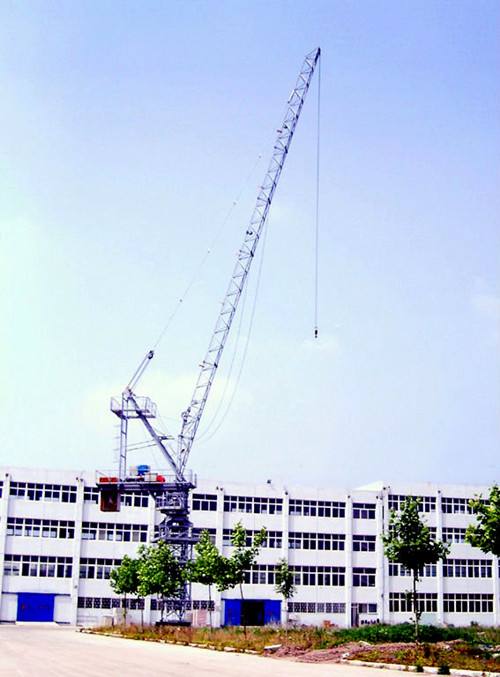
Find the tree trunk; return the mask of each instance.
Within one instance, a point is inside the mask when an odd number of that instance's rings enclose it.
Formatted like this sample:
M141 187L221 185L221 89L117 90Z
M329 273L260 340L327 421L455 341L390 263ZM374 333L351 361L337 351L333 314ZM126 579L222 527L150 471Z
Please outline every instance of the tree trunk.
M209 621L210 629L211 631L213 627L212 618L212 607L211 588L211 584L208 584L208 590L209 602L208 606L209 616Z
M245 612L244 611L244 603L243 605L244 600L242 583L240 581L239 588L240 586L241 605L241 620L244 630L245 639L247 637L246 616Z
M419 624L420 612L418 608L417 591L417 587L418 575L415 570L413 573L413 609L415 617L415 641L417 645L419 642Z
M122 610L123 618L123 622L124 626L126 626L127 614L127 599L126 594L125 594L122 600L123 612Z

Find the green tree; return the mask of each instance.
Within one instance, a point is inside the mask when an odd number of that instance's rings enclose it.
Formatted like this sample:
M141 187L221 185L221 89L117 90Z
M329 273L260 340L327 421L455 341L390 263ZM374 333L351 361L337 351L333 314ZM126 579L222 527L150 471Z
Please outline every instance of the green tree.
M163 621L164 603L165 598L175 598L179 596L185 581L185 573L184 569L175 556L170 546L163 542L159 542L142 550L142 555L139 560L138 574L139 582L138 591L141 596L156 595L161 598L161 618Z
M415 633L415 641L419 642L419 621L422 613L419 608L417 592L417 585L422 571L425 565L435 563L447 556L449 549L449 545L433 539L429 528L419 516L419 501L409 496L402 505L399 513L391 510L388 532L382 536L386 555L389 561L399 563L411 572L413 581L412 591L409 595L414 613Z
M285 626L287 629L288 623L288 601L292 598L296 591L294 579L295 578L286 559L282 558L277 562L275 574L275 591L280 594L281 594L284 600L284 607L285 605L283 616L285 619Z
M223 560L219 580L218 586L221 590L234 587L239 586L240 594L242 605L241 619L245 634L246 636L246 619L244 609L244 604L243 585L245 577L245 572L250 569L255 563L259 552L267 536L267 532L265 528L261 529L254 537L250 545L247 545L248 538L246 530L239 521L233 529L231 536L231 543L234 549L230 557Z
M123 596L122 602L123 618L124 623L126 623L127 609L127 595L139 595L139 559L133 559L125 555L120 565L110 571L110 585L114 592Z
M496 556L500 556L500 487L495 484L490 490L488 502L484 502L481 495L468 502L476 516L477 524L472 524L467 527L465 540L471 545L480 549L486 553L490 553Z
M223 576L224 566L224 559L216 547L212 542L209 532L203 529L198 542L194 547L195 557L192 561L188 563L187 574L190 581L202 584L208 586L209 606L209 616L210 628L212 628L212 586L217 584Z

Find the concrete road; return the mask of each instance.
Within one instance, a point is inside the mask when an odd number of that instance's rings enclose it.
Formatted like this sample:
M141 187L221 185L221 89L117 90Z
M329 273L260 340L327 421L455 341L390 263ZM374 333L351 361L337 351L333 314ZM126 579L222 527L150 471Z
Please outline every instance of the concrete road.
M377 669L345 665L307 664L252 655L226 653L188 647L153 643L83 634L73 628L31 624L27 625L0 625L0 677L116 677L208 677L375 677L382 674L386 677L401 675L400 672L386 670L382 673Z

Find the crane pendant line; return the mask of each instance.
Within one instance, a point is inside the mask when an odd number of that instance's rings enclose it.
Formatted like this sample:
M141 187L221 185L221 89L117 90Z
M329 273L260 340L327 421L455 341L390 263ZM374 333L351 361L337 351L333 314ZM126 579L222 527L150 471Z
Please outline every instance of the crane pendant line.
M275 191L284 165L313 74L320 57L320 47L306 56L294 88L288 100L286 112L275 142L270 163L259 192L254 210L244 237L227 291L199 374L190 405L182 415L182 427L178 439L178 463L182 473L185 468L215 376L238 305L270 208Z

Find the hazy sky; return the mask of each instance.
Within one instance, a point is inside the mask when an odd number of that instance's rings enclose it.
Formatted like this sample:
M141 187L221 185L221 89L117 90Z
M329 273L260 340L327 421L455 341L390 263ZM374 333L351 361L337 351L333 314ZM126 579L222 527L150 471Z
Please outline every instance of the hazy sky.
M0 7L0 98L1 452L2 464L92 469L113 467L117 420L108 412L108 396L120 393L147 349L151 348L193 274L195 281L164 337L138 391L156 400L169 433L178 434L181 411L187 407L270 152L283 109L305 54L320 44L322 52L320 339L313 341L316 78L307 100L272 209L253 326L241 378L237 379L255 294L260 256L253 270L242 324L236 321L201 428L206 433L193 448L190 465L204 478L257 481L271 478L296 484L353 486L378 479L489 483L499 478L500 408L500 299L498 165L500 145L499 46L500 3L493 1L275 1L229 2L3 1ZM136 451L130 462L151 461L149 453ZM240 345L230 374L229 369L238 335ZM224 392L232 407L218 406ZM209 246L207 263L197 270Z

